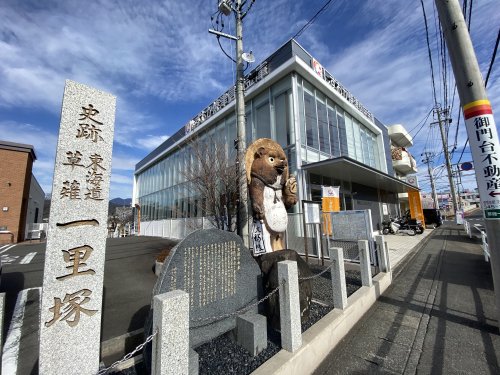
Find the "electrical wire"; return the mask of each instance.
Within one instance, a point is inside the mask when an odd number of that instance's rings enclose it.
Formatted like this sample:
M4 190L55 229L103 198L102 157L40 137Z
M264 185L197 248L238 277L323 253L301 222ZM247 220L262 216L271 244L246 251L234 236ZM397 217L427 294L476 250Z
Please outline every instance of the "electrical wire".
M430 64L433 93L434 103L437 108L437 99L435 83L434 72L432 57L429 39L429 35L427 19L425 8L423 0L421 0L421 4L424 18L425 29L426 33L426 40L428 51L428 56Z
M497 52L500 39L500 27L499 29L497 37L497 38L492 56L490 63L490 64L486 77L485 83L485 87L487 86L491 71L496 57Z
M319 16L334 0L328 0L304 26L290 39L293 39L298 38L308 27L314 23L314 22Z

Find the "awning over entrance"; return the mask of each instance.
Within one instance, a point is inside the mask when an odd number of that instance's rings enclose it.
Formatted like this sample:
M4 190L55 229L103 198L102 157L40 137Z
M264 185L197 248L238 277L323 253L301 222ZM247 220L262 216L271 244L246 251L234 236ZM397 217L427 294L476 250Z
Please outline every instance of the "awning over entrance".
M346 181L384 190L388 192L401 193L405 193L409 191L419 191L419 189L405 182L387 174L367 166L347 157L340 157L338 158L325 160L309 164L302 165L302 169L312 173L340 180Z

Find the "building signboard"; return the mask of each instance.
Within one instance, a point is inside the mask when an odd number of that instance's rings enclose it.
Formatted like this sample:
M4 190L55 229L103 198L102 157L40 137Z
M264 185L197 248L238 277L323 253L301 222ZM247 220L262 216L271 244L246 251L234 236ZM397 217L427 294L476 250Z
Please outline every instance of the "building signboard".
M336 212L340 211L340 194L339 196L340 187L326 186L322 186L322 209L323 213ZM330 215L324 214L323 217L323 231L325 234L332 235L332 227Z

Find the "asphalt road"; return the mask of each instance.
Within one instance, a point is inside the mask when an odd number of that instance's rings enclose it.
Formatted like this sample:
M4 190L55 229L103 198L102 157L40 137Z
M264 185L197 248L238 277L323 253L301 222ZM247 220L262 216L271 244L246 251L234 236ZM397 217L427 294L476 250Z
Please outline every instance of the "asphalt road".
M101 341L105 341L132 331L142 328L150 305L152 289L157 279L153 271L155 258L163 249L172 247L177 242L167 239L141 236L111 239L107 239L104 282L103 315ZM0 246L0 254L3 266L0 291L6 293L6 299L4 325L4 338L8 331L19 292L25 289L38 287L42 286L45 255L45 243L23 243L10 247Z

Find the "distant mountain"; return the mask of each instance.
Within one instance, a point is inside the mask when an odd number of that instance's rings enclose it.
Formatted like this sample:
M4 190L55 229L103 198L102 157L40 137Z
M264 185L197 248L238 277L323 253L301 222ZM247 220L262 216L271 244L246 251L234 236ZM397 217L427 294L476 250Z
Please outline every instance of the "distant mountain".
M115 199L111 199L110 202L111 203L117 206L130 206L132 201L132 199L130 198L123 199L121 198L113 198Z
M110 215L114 214L115 212L116 207L121 207L125 206L130 207L132 200L131 198L121 199L123 198L115 198L109 201L109 211L108 211Z
M115 198L109 201L109 214L114 214L116 206L117 207L121 207L125 206L129 207L131 205L132 199L130 198L122 199L124 198ZM44 202L44 210L43 219L44 219L48 220L49 216L51 199L50 200L50 196L46 197L46 198Z

